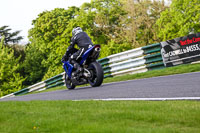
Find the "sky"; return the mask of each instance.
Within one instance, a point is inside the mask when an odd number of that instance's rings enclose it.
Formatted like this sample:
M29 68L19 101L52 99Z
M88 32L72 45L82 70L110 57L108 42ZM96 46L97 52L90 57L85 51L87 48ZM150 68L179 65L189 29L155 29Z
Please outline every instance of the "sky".
M25 38L19 43L26 44L28 41L28 30L32 28L32 20L36 19L38 15L44 11L48 10L48 11L52 10L56 8L63 8L68 9L68 7L73 6L75 6L80 7L83 3L92 1L90 0L0 0L0 27L5 26L3 25L7 25L12 29L11 33L12 32L20 30L21 31L19 35L24 37L22 38Z

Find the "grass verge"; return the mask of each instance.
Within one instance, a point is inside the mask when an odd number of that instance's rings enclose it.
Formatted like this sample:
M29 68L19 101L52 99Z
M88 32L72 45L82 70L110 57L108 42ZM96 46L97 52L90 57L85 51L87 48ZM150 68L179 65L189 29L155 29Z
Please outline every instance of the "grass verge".
M0 117L0 132L12 133L35 132L33 133L40 132L62 133L69 132L71 133L76 132L80 133L83 132L92 132L90 133L100 132L104 133L111 132L118 133L127 132L147 133L151 132L158 133L172 132L195 133L200 132L200 102L198 101L30 101L28 102L0 102L0 109L1 110Z

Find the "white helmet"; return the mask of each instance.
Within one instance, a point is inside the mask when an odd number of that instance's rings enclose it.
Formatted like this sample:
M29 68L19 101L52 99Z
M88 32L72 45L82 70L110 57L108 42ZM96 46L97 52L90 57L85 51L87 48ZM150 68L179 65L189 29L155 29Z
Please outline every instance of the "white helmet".
M73 29L72 32L72 36L74 36L81 32L83 32L81 28L79 27L77 27Z

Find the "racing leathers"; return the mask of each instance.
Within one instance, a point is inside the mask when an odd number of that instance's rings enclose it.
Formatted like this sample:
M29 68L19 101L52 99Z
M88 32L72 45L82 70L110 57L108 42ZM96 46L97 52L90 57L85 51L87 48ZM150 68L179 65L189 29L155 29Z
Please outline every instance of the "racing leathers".
M73 64L75 68L75 69L79 69L80 67L80 65L76 62L79 60L80 60L82 55L84 54L87 49L93 46L93 44L90 38L87 34L88 33L82 32L81 32L77 34L71 38L71 42L69 47L68 47L66 52L63 57L62 60L69 60L71 64ZM74 47L76 43L80 49L79 50L75 48Z

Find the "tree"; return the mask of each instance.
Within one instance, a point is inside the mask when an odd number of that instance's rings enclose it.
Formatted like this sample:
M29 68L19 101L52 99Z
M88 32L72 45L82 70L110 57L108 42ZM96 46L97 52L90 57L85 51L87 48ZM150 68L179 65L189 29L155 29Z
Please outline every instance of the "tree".
M79 14L75 21L79 19L86 23L83 26L87 33L89 33L90 37L91 37L94 44L101 44L102 48L100 56L100 58L102 58L115 53L121 52L126 50L131 49L131 45L125 42L120 36L124 36L121 33L121 28L124 24L120 23L121 17L122 17L127 13L121 7L123 6L120 0L94 0L90 2L92 3L86 3L81 6ZM79 25L80 23L82 21L79 21Z
M200 32L200 1L198 0L173 0L171 5L170 8L161 13L161 15L160 19L157 20L158 30L158 34L161 40L164 41L187 35L191 33L195 33Z
M3 35L5 37L4 40L4 44L9 44L10 43L14 44L19 42L19 41L23 39L23 37L21 36L19 36L20 31L10 32L12 30L8 27L10 26L4 26L0 27L0 39L2 39Z
M121 0L95 0L91 2L92 11L93 10L96 12L94 22L96 26L95 29L96 32L101 34L101 39L104 39L106 44L110 41L112 40L113 41L116 43L121 43L124 41L119 39L121 35L120 32L120 28L124 24L120 23L120 19L126 14L127 14L124 9L122 9L123 4L119 1Z
M160 17L160 13L167 8L167 7L164 2L165 1L161 1L141 0L125 0L123 1L124 5L124 10L126 10L128 14L121 18L121 23L123 23L122 31L123 36L122 37L135 48L135 47L139 47L153 43L158 42L159 40L156 33L157 28L155 24L157 19Z
M26 79L23 83L25 85L30 85L35 83L41 81L46 72L46 68L40 63L45 59L45 54L44 54L37 48L32 47L29 45L27 45L25 51L26 54L25 59L22 66L24 73L24 74L27 78Z
M23 88L22 83L25 79L22 77L18 71L20 65L19 63L20 57L15 59L14 52L11 48L5 46L4 43L4 37L2 37L0 45L0 96L2 96L19 90Z
M14 54L16 58L20 57L21 55L20 61L22 62L24 60L25 56L24 50L25 46L23 45L17 44L19 41L23 39L23 37L21 36L19 36L20 31L10 32L12 30L8 27L10 26L4 26L0 27L0 41L4 36L4 44L8 47L13 49L14 50Z
M27 56L26 60L26 64L31 61L35 62L39 61L40 63L41 64L35 63L33 64L35 69L36 68L38 64L40 69L41 66L43 70L41 71L43 74L40 73L38 76L40 76L44 75L43 80L44 80L62 72L63 70L62 66L61 59L65 52L69 43L71 36L72 25L71 20L78 16L76 14L79 10L79 8L75 7L71 7L67 10L61 8L57 8L51 11L46 11L42 13L40 13L37 19L33 21L33 26L34 26L29 32L29 38L31 42L29 45L30 50L26 51L27 54L31 52L29 55L35 56L35 58L31 57L32 56ZM34 74L38 73L38 69L36 69L31 71ZM36 56L42 55L41 59ZM31 51L35 51L33 54ZM36 78L35 80L32 81L36 81ZM37 78L40 79L40 77Z

